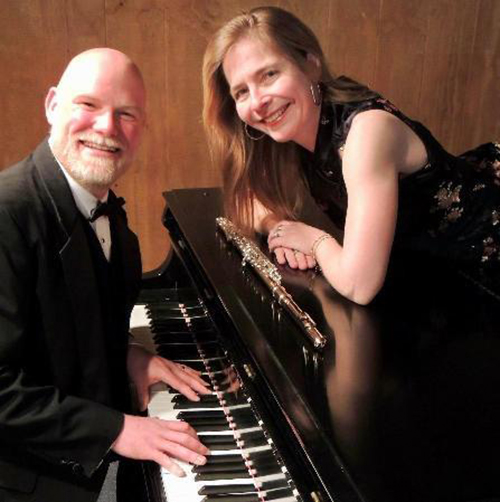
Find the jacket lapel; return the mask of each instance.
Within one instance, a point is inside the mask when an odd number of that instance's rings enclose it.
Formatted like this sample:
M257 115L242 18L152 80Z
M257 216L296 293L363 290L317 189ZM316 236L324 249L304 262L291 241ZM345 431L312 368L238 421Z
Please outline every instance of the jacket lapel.
M53 215L60 230L58 248L68 296L71 304L78 349L80 354L82 375L86 393L90 393L98 401L105 401L109 396L106 379L101 377L106 376L106 358L98 356L105 354L104 331L98 293L98 287L89 246L83 225L84 223L76 206L70 189L66 179L50 150L46 140L34 153L34 159L42 184L42 195L45 205Z
M122 266L126 293L125 298L127 303L126 307L130 311L135 304L140 286L142 271L140 256L139 244L136 236L128 227L126 214L124 210L120 209L118 216L115 220L115 234L112 238L120 240L118 246L120 254L120 259ZM116 195L110 190L109 199L115 199Z

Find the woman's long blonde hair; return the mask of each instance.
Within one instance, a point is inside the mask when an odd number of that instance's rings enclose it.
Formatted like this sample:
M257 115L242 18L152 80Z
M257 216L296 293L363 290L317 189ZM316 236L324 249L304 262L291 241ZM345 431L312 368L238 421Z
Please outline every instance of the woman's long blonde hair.
M239 119L222 67L224 59L229 49L244 36L255 36L269 44L297 65L307 75L308 54L316 58L320 66L320 80L326 100L336 102L351 102L375 96L373 92L364 86L345 77L335 78L330 71L317 38L309 28L291 13L276 7L259 7L233 18L217 31L207 46L203 64L203 83L204 99L203 120L212 159L222 170L226 214L247 233L253 232L255 200L267 210L280 218L294 219L302 203L305 186L299 167L298 147L294 142L278 143L266 135L260 141L254 141L246 136L243 122Z

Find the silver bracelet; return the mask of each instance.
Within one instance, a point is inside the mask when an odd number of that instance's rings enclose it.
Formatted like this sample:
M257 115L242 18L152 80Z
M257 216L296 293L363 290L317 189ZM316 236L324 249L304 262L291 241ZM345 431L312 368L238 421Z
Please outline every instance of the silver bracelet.
M324 233L318 237L313 243L311 247L311 255L317 263L317 261L316 252L319 245L324 241L328 239L333 238L330 234L326 233Z

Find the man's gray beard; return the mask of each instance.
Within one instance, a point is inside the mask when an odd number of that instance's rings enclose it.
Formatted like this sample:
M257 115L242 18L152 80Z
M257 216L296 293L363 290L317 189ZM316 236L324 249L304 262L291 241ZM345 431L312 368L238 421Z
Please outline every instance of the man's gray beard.
M68 173L81 185L85 187L89 187L110 188L115 181L125 172L126 168L124 159L115 160L102 158L96 158L89 161L84 161L69 148L61 160Z

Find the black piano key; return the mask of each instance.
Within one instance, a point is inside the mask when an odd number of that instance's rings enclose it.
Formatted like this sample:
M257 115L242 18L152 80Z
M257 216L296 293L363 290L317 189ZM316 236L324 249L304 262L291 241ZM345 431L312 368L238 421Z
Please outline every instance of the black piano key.
M154 307L151 311L151 317L160 320L181 319L185 320L186 318L190 319L197 318L202 318L206 319L206 315L204 311L198 307L193 307L183 308L174 305L166 306L159 305Z
M265 500L268 501L282 499L280 498L292 497L294 496L293 491L289 488L284 488L275 490L267 492L266 493Z
M248 438L244 440L239 440L239 443L242 447L247 448L266 446L268 446L268 444L267 440L263 437L261 438L255 438L257 439Z
M190 425L194 428L197 433L208 432L216 432L229 431L231 430L227 421L225 425L221 424L194 424L190 423Z
M227 494L248 493L254 493L256 489L253 483L247 483L245 484L238 484L216 485L206 485L200 488L198 492L199 495L223 495Z
M245 418L249 418L251 417L255 419L255 416L253 411L248 402L241 402L240 404L244 406L241 406L232 408L231 412L234 418L238 417L243 419ZM228 394L229 397L232 394Z
M263 482L260 487L262 491L269 491L284 488L289 489L289 486L288 481L284 478L276 480Z
M187 400L187 401L178 402L174 404L174 409L179 410L186 410L200 408L200 407L207 408L220 408L221 406L218 401L213 401L203 402L201 401L195 402Z
M157 348L160 347L189 347L189 348L198 346L193 337L184 333L180 333L181 337L176 340L169 339L167 340L165 336L159 336L155 335L154 340ZM176 335L178 332L172 332L169 336L172 334Z
M211 464L207 464L200 466L197 465L192 468L192 472L196 474L197 473L236 473L245 472L247 469L241 457L239 462L231 462Z
M246 479L251 477L249 472L245 468L240 471L224 472L197 473L195 476L195 482L202 481L214 481L228 479L228 480L233 479Z
M219 399L217 395L215 394L211 394L209 395L204 395L200 396L200 399L199 404L207 404L212 402L219 403ZM172 398L172 402L177 403L181 403L185 401L189 401L187 397L181 394L178 394Z
M237 446L233 436L231 435L210 435L199 435L199 440L208 448L213 451L217 451L232 450L237 448Z
M165 346L160 345L156 348L169 355L170 359L200 359L198 351L196 346L186 346L182 347L169 345Z
M211 382L217 391L217 395L201 396L199 402L192 402L173 389L173 404L179 411L179 418L187 421L200 433L199 440L211 449L221 451L238 448L232 432L251 427L260 427L252 410L249 406L238 407L247 403L246 396L240 388L241 383L234 368L227 355L221 347L219 336L195 296L190 310L182 309L175 300L166 305L163 300L151 307L149 312L156 345L160 354L179 363L189 365L206 375L208 370ZM250 481L249 464L252 475L283 474L263 431L258 431L240 434L240 445L245 447L266 446L266 451L256 452L245 456L246 460L239 454L212 455L207 457L207 463L203 466L193 466L196 482L228 480L225 485L205 486L199 492L207 501L232 502L257 502L261 500L254 485ZM271 496L270 500L294 496L286 479L283 475L280 479L263 483L261 489ZM231 425L227 421L224 411L215 408L222 407L230 414ZM246 484L232 485L230 479L241 480ZM227 431L228 434L220 435L210 434L211 431ZM195 411L201 407L213 409L201 411Z
M262 465L258 467L257 466L253 466L251 467L255 469L257 477L258 476L264 476L273 474L277 474L281 473L281 471L278 465L274 464L269 464L267 465Z
M183 364L192 368L198 371L203 371L205 370L205 366L203 362L202 361L184 360L173 359L173 358L169 360L171 360L176 362L180 364Z
M155 342L157 347L162 343L165 342L165 337L169 336L168 337L169 342L174 343L181 343L185 342L194 343L192 339L191 333L179 332L173 332L173 331L161 336L157 334L152 336ZM157 342L159 337L161 338L161 342ZM153 333L154 331L153 327L152 329Z
M207 341L217 342L217 335L213 331L205 329L193 329L186 324L177 323L176 325L166 325L155 321L151 321L150 326L151 330L155 336L160 338L161 341L168 341L171 333L176 333L183 334L187 337L194 339L199 342L209 342Z
M186 298L194 298L194 292L192 288L161 288L141 289L140 296L141 302L146 304L149 309L152 303L154 305L158 302L169 304L179 304L179 298L183 298L183 295L187 295Z
M248 494L226 495L210 495L203 498L201 502L260 502L260 499L257 493L252 494Z
M182 330L188 328L191 332L199 334L199 332L208 331L214 333L210 323L207 319L195 319L187 320L184 318L169 318L161 319L155 318L151 320L151 325L161 329L176 329Z
M160 344L157 345L157 350L164 349L166 353L170 354L171 359L205 359L210 366L211 361L215 359L225 358L224 353L217 347L211 349L201 356L198 348L196 345L180 344Z
M262 461L268 461L266 460L277 462L277 460L274 454L274 450L272 449L268 449L270 450L259 451L253 452L249 454L249 459L257 462ZM266 444L268 444L267 441Z
M212 419L222 419L227 420L225 413L221 410L205 410L203 411L182 411L177 414L177 419L187 421L191 420Z
M252 466L253 467L258 470L264 468L273 467L276 471L280 471L280 467L275 458L271 453L268 457L262 457L258 459L252 458L252 455L249 455L247 459Z
M232 463L241 462L245 462L240 454L222 454L220 455L211 455L207 456L207 462L205 465L221 463L225 463L234 462Z
M184 318L166 318L162 319L156 317L151 319L150 325L155 328L168 330L181 331L189 330L189 327Z
M197 418L191 417L188 419L182 419L187 423L196 430L201 430L200 427L215 427L211 430L217 431L215 430L221 430L230 429L229 424L225 417L221 418L216 417L210 418Z
M239 441L241 442L243 446L247 447L251 447L268 445L268 441L261 431L256 431L254 432L244 433L240 433Z
M186 303L191 302L196 302L196 304L200 304L198 298L196 291L192 287L184 286L178 286L170 288L163 288L145 289L141 290L141 295L149 296L159 301L165 301L174 300L179 302L181 301Z
M170 312L176 312L179 314L206 316L206 314L203 309L198 305L189 305L172 302L173 303L166 303L164 304L160 303L152 305L147 309L151 316L162 318L163 317L168 317Z
M255 417L253 415L251 416L239 416L233 417L233 421L236 425L238 429L242 429L254 427L258 427L259 425Z
M233 387L233 383L231 382L223 382L219 383L216 381L214 385L218 392L225 392L232 388Z

